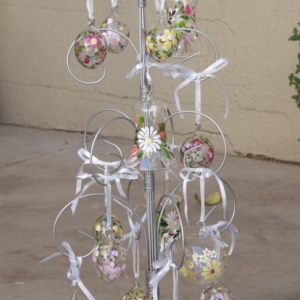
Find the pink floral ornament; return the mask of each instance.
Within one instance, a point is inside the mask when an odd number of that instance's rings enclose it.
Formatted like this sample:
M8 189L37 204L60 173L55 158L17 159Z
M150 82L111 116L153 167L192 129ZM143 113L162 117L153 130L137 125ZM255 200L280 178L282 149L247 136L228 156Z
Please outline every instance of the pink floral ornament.
M92 30L86 30L79 34L76 39L74 45L74 49L75 55L79 63L86 68L90 69L94 69L101 65L105 58L107 53L107 49L106 40L100 32Z
M180 149L180 153L181 163L185 162L185 165L189 168L202 168L200 167L209 168L213 162L214 156L214 150L212 145L209 139L199 134L195 134L195 135L186 139L182 144Z
M122 52L126 47L128 42L126 38L122 35L129 37L130 31L127 24L123 21L119 20L119 17L113 12L111 17L109 17L105 20L103 22L100 27L102 28L106 28L109 30L102 31L104 37L105 37L108 47L108 52L115 54ZM119 34L120 33L124 34L123 35Z
M122 247L120 243L115 240L111 238L108 238L102 242L98 244L92 256L92 260L94 263L95 268L98 275L104 282L109 283L113 283L121 277L124 272L126 266L125 261L126 263L126 254L127 256L126 250Z

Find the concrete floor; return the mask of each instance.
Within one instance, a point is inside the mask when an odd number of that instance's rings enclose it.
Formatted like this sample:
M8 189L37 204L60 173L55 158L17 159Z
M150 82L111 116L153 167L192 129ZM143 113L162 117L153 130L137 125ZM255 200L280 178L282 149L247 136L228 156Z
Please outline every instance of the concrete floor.
M0 229L1 233L0 262L0 300L66 300L71 298L70 281L65 277L69 267L69 262L65 257L59 256L43 264L38 262L56 251L52 239L52 225L59 211L74 198L75 188L75 177L82 162L77 155L77 150L83 146L82 134L23 128L3 125L0 128L0 183L1 187L0 202ZM299 262L300 238L299 230L300 226L300 166L296 165L255 160L238 157L228 157L226 164L222 171L222 177L228 181L235 191L237 199L237 212L234 222L239 231L236 237L236 246L229 266L221 281L231 289L235 300L300 300L300 266ZM101 212L97 199L93 199L80 206L73 217L68 210L58 225L58 240L60 244L64 240L71 244L77 256L87 252L91 245L88 241L76 232L78 228L88 233L94 222ZM97 300L121 299L132 286L130 267L122 279L111 285L98 281L89 258L83 264L81 276L82 280ZM179 279L180 299L199 299L202 287L188 284ZM161 299L168 299L172 297L171 281L167 277L161 287ZM191 220L199 218L199 206L193 199L188 207ZM141 280L144 285L145 256L141 255ZM128 151L131 142L119 140L119 145ZM124 213L117 207L114 212L118 216L124 217ZM139 203L138 193L134 193L134 203ZM78 299L86 299L80 293Z

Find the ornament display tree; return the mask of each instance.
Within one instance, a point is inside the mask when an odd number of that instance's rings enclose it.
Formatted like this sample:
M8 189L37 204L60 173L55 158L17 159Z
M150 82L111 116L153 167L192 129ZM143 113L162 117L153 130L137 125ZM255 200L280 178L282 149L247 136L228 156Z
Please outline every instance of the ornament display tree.
M95 272L102 284L111 284L122 279L128 268L128 257L132 254L133 287L119 296L126 300L160 299L159 284L169 271L173 273L173 300L178 300L178 280L184 280L189 284L198 284L200 288L200 300L233 300L232 294L219 280L226 269L234 247L234 235L237 231L232 223L235 213L235 196L229 184L218 175L225 162L227 151L225 138L221 129L214 119L202 112L201 105L201 83L206 80L216 80L216 73L228 64L227 59L219 59L215 45L207 35L196 29L196 0L180 0L154 1L157 14L157 24L148 28L146 22L146 0L138 0L139 22L139 51L130 38L130 31L127 23L118 17L116 0L111 2L112 12L100 25L96 25L93 12L93 0L86 0L88 15L88 28L79 34L67 53L67 67L73 78L84 84L98 84L106 77L105 57L133 49L139 61L126 76L128 80L136 75L140 75L140 102L133 105L133 118L118 110L109 108L96 112L88 122L84 132L84 144L78 153L83 162L77 175L76 197L61 210L54 223L53 234L55 244L59 252L43 260L62 254L70 260L70 267L67 276L77 288L72 294L71 299L77 299L79 288L87 299L91 300L95 299L83 283L80 276L82 263L87 258L92 260ZM74 215L79 202L82 206L91 197L97 197L104 205L105 209L99 213L100 217L91 224L91 232L79 232L93 242L93 247L85 255L77 256L68 242L58 244L56 234L58 221L64 212L70 209ZM126 123L132 130L132 149L126 157L118 143L104 140L114 150L107 155L112 159L106 160L99 156L103 151L97 142L108 125L120 121ZM154 92L150 74L151 68L158 68L167 78L182 80L173 93L177 111L172 114L165 103L154 100ZM69 55L75 55L79 63L87 69L103 69L103 77L93 82L87 82L77 78L73 73L69 64ZM201 60L202 56L200 38L205 39L211 47L215 58L213 62L201 72L187 68L184 63ZM211 123L224 145L222 159L214 167L215 151L213 144L201 127L204 120ZM194 133L177 145L175 119L179 119L183 122L193 119L195 124ZM195 110L185 110L179 98L179 91L188 85L195 85ZM139 242L141 236L144 236L146 255L141 257L146 260L146 287L142 288L139 282L140 273L139 266L140 255ZM87 141L87 136L92 122L97 118L101 120L105 114L116 116L103 122L96 132L90 145ZM114 205L120 206L128 220L128 229L125 233L123 224L112 212ZM189 217L189 205L199 201L199 219L191 224ZM132 190L132 183L138 183L142 195L140 203L134 207L131 200L134 196ZM215 181L215 191L207 194L207 181ZM194 239L190 239L185 233L187 228L195 228ZM230 243L226 244L222 237L224 231L229 233ZM221 88L215 92L223 93L227 102L226 93L221 83L217 80ZM164 179L157 182L157 172L162 172ZM221 211L220 218L211 218L217 210ZM163 186L163 192L157 193L157 185ZM231 204L230 214L227 204L230 200ZM96 187L98 192L89 192Z

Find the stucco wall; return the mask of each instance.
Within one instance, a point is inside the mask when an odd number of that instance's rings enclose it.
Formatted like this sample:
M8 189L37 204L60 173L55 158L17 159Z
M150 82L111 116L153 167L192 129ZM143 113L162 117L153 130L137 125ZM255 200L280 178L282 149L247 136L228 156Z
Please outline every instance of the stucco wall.
M226 88L230 103L230 111L227 119L223 119L225 107L222 92L216 80L210 79L202 84L203 111L216 120L224 131L227 138L230 153L261 155L282 160L300 162L300 143L296 141L300 136L300 111L291 99L294 90L289 86L287 77L295 68L298 49L297 43L287 42L293 28L300 20L300 8L297 0L267 0L263 1L229 0L198 0L197 17L197 28L210 36L218 47L220 57L228 58L230 65L216 75ZM0 0L0 123L27 126L82 131L89 117L98 110L109 107L119 109L132 116L131 105L139 100L139 80L138 75L129 81L124 77L136 64L135 54L129 47L121 54L108 56L106 60L107 76L101 84L90 86L81 85L71 78L67 71L65 62L67 50L79 32L86 28L86 20L87 14L84 0L67 0L63 1L43 0ZM152 75L155 99L167 102L171 111L176 111L172 93L179 82L164 78L159 70L153 70ZM138 16L136 0L119 1L119 11L130 26L132 40L137 46L138 32ZM88 71L81 67L72 54L70 62L75 73L84 80L94 80L101 75L101 70ZM183 109L194 109L194 88L190 85L180 92ZM95 0L95 15L98 25L109 14L109 2ZM116 125L111 134L120 137L132 138L132 133ZM156 21L153 2L148 1L148 26L153 25ZM193 130L185 126L191 118L176 121L176 131L180 133ZM193 64L194 70L201 71L209 60L209 56L205 56L202 61ZM217 143L217 151L222 152L222 147ZM207 131L216 132L208 126Z

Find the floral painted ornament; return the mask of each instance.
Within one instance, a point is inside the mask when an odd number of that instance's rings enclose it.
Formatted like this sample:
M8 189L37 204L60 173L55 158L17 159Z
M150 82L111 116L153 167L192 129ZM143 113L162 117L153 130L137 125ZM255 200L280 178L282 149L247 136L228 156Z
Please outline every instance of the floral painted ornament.
M175 54L177 50L179 40L177 34L175 30L171 28L166 28L165 22L159 23L151 28L146 38L146 49L148 54L155 60L159 62L164 62Z
M181 31L176 31L179 39L178 50L175 56L184 56L187 50L188 45L190 45L196 41L197 35L196 33L187 29L195 29L196 9L197 0L193 0L187 1L188 0L180 1L166 0L167 14L167 19L168 25L172 28L184 28L187 30Z
M219 282L215 282L206 287L205 289L202 293L200 299L201 300L233 300L233 298L232 294L228 288L226 286Z
M224 251L225 247L227 249L222 241L215 236L208 235L205 237L202 236L199 240L199 246L187 246L185 252L185 256L184 263L180 270L179 269L179 274L190 282L200 284L207 282L213 282L219 279L223 274L227 266L228 262L226 259L225 254L229 252Z
M100 27L102 28L106 28L109 30L102 31L102 33L106 40L109 54L110 53L115 54L122 52L126 47L128 43L128 40L122 35L117 32L119 32L123 34L127 37L129 37L130 33L129 27L128 26L124 21L120 20L118 15L117 15L114 10L113 12L109 17L104 20Z
M103 242L98 244L92 256L92 260L93 260L96 272L103 281L107 283L112 283L119 279L123 275L126 265L126 257L127 253L125 248L116 240L109 236Z
M124 295L122 300L148 300L148 295L145 289L143 289L140 285L137 280L134 280L134 286Z
M106 41L102 34L95 30L89 29L80 33L77 37L75 41L74 47L75 55L79 63L86 68L90 69L94 69L101 65L104 60L105 60L107 52L107 46Z
M197 133L191 137L188 137L182 144L180 148L180 154L181 162L185 164L188 168L209 168L213 162L214 156L214 149L209 139L203 136Z
M113 215L111 215L111 230L108 229L107 222L107 216L108 215L104 214L97 219L93 227L92 231L92 235L98 243L101 243L109 234L113 235L111 236L118 241L123 237L123 227L120 220L116 217Z

